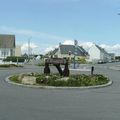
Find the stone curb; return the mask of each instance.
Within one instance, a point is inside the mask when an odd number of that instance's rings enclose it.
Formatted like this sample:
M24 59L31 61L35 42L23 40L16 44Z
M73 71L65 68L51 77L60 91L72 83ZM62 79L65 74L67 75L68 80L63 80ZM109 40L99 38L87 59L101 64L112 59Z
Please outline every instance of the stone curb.
M61 87L47 86L42 86L32 85L28 85L16 83L9 80L10 79L8 78L12 76L9 76L5 79L6 82L10 84L19 86L24 87L34 88L47 89L90 89L101 88L109 86L113 84L113 81L110 80L107 84L99 85L93 86L89 86L83 87L85 86L81 87Z
M92 70L88 69L68 69L71 71L84 71L88 72Z

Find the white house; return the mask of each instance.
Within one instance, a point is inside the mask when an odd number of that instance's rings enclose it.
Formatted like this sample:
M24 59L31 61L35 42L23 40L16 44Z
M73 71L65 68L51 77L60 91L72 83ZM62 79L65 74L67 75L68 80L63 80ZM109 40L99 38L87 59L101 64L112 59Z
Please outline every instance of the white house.
M59 44L59 47L55 49L49 53L49 56L51 56L55 58L67 58L74 59L74 56L76 56L75 59L77 60L81 58L86 58L84 59L88 58L89 55L88 54L84 49L80 46L75 47L75 45L69 45Z
M15 56L20 57L22 53L21 52L21 46L19 46L17 45L15 49Z
M15 35L8 35L0 34L0 59L3 59L7 57L8 56L15 56Z
M99 46L95 44L93 44L89 50L88 53L89 53L89 57L90 61L95 62L101 61L104 62L108 62L111 58L109 54L110 53L107 53L104 49Z

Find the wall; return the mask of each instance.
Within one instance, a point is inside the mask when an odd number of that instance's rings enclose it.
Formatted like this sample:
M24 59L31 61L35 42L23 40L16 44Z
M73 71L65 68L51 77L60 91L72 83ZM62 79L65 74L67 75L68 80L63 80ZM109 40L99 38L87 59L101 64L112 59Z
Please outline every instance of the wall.
M16 46L15 51L15 56L21 56L21 46Z
M96 59L96 61L100 59L100 51L94 44L89 50L88 52L90 56L90 58L89 56L90 61L95 61Z

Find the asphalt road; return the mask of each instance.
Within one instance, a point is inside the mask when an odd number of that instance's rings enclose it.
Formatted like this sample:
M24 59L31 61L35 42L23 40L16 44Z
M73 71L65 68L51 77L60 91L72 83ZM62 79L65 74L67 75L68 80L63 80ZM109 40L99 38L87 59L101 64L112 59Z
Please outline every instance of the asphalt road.
M35 71L40 73L43 72L43 68L37 67L36 68L33 64L27 65L23 68L18 68L4 69L0 68L0 120L120 120L120 71L117 71L109 69L109 66L115 66L116 64L115 62L114 64L110 63L112 64L107 64L95 65L95 73L101 73L107 75L114 82L111 86L103 88L95 89L83 89L85 90L75 89L43 89L29 88L17 86L9 84L4 81L5 77L12 74ZM51 70L55 72L56 69Z

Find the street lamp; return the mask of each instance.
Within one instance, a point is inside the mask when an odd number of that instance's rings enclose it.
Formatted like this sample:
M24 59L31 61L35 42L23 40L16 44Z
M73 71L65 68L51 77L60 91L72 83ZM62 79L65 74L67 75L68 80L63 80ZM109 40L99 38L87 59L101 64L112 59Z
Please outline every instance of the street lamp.
M6 52L6 44L4 44L4 64L5 64Z
M68 52L69 56L69 60L71 60L71 51Z
M77 54L78 42L77 40L74 40L74 70L76 68L75 66L76 62L75 59Z

